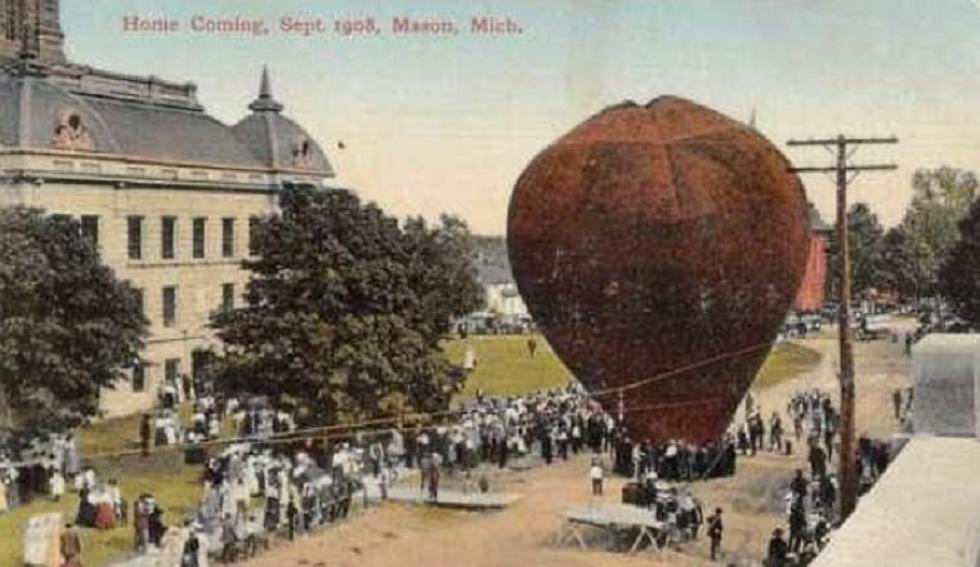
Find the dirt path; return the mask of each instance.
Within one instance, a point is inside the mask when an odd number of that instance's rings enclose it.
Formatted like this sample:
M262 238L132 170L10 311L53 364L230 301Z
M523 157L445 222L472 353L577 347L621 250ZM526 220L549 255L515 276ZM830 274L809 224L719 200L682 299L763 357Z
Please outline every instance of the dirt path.
M586 472L587 457L581 456L568 462L519 473L509 473L495 479L493 489L524 494L520 503L503 512L483 514L388 504L368 510L347 522L310 537L304 537L290 545L282 545L247 563L247 567L447 567L466 566L489 567L609 567L655 563L683 566L709 566L706 540L686 544L679 550L667 550L661 555L645 552L632 557L603 551L599 541L593 551L584 552L574 548L556 549L549 540L560 526L563 509L590 501ZM711 511L717 505L725 509L726 532L724 546L727 561L761 557L772 528L783 523L783 496L794 469L803 466L803 456L798 453L790 457L764 454L751 458L740 458L736 477L694 484L694 491ZM908 363L899 344L880 342L858 344L856 355L858 371L858 431L880 436L895 432L897 425L892 416L890 391L908 384ZM774 408L783 413L787 400L795 390L818 387L832 393L837 401L835 338L809 338L804 344L821 352L823 358L816 368L798 377L754 394L767 416ZM605 501L619 501L623 479L613 479L607 486Z

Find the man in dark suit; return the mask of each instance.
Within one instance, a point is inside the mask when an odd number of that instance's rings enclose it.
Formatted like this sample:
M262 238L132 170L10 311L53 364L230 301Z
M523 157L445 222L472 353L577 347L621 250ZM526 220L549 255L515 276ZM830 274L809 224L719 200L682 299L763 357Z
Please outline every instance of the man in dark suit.
M716 508L715 513L708 518L708 526L707 533L711 541L710 552L712 561L716 561L720 552L720 547L723 535L722 508Z
M769 542L767 557L766 562L766 567L783 567L787 563L789 549L787 543L783 537L783 530L780 528L776 528Z

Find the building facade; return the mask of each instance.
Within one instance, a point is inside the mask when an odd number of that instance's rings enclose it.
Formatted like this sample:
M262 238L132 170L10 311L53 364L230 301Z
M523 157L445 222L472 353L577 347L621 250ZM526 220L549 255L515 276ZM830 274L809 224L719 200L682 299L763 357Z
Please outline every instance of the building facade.
M58 0L0 0L0 206L25 205L80 218L83 233L96 241L103 261L140 291L150 334L142 358L127 382L103 393L102 408L110 415L136 411L154 406L163 381L172 380L179 385L199 371L209 349L219 347L208 322L213 312L238 305L249 276L240 264L249 254L249 228L254 219L276 211L278 190L290 183L324 186L333 176L331 165L318 145L303 128L282 114L283 107L272 95L268 75L263 68L258 95L241 121L230 127L207 114L197 99L195 85L104 71L71 62L64 55Z
M827 256L832 228L825 223L814 206L809 204L808 216L810 232L810 248L808 253L804 275L793 307L799 312L812 312L821 310L824 303L825 286L828 275Z

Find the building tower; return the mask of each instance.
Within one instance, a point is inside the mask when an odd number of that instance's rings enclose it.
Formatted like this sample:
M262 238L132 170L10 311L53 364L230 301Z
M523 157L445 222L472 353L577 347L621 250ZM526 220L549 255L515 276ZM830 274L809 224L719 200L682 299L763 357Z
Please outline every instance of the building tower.
M0 59L16 59L25 47L41 62L60 64L66 61L63 49L64 35L60 26L59 0L0 0Z

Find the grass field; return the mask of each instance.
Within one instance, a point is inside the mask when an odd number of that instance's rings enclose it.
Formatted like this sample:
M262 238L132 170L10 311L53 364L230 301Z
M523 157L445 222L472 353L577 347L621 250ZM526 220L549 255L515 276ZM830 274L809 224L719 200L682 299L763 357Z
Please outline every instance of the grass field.
M199 469L182 465L180 453L171 452L154 455L142 462L136 462L140 458L124 461L107 461L96 464L102 478L117 477L124 498L129 502L131 519L131 506L141 493L148 492L154 495L165 511L164 520L168 525L180 523L185 516L194 513L200 497ZM74 521L78 505L77 493L69 491L58 503L38 497L28 505L0 515L0 565L9 566L21 565L23 554L23 534L28 518L36 514L61 511L66 522ZM133 531L131 525L104 531L89 529L81 529L83 548L83 564L92 567L104 566L126 557L133 545Z
M462 362L467 344L473 347L478 361L476 368L467 380L464 390L457 396L458 401L473 397L479 388L489 395L509 395L522 394L567 385L572 378L571 374L550 348L543 336L537 335L533 338L539 344L534 358L530 357L527 346L528 336L481 336L447 342L445 348L448 357L455 365ZM770 387L813 368L820 361L820 353L795 343L783 342L774 347L753 383L753 387L758 389Z
M814 368L821 359L821 354L811 349L792 342L784 342L775 346L761 368L752 385L753 389L764 389L775 385Z
M456 399L471 399L480 388L487 395L504 395L523 394L567 385L572 377L564 365L552 351L544 338L538 335L533 337L538 346L534 358L529 355L527 343L530 336L478 336L463 340L448 341L444 347L450 362L461 365L467 345L473 347L477 360L477 366L467 380L463 391Z
M128 502L130 519L132 515L132 503L143 493L151 493L165 510L164 520L167 525L181 524L184 518L194 514L201 496L200 467L183 465L183 453L176 451L160 451L145 459L137 455L114 457L101 456L90 460L87 456L138 449L140 415L134 415L101 421L78 430L77 438L84 465L92 465L100 479L117 479L124 499ZM60 502L55 503L45 498L36 498L30 504L0 515L0 566L13 566L22 564L24 528L30 515L61 511L66 522L74 521L78 506L78 494L69 490ZM133 546L133 530L131 525L104 531L89 529L81 529L83 548L83 564L89 567L101 567L125 558ZM181 414L187 422L189 407L181 407Z

